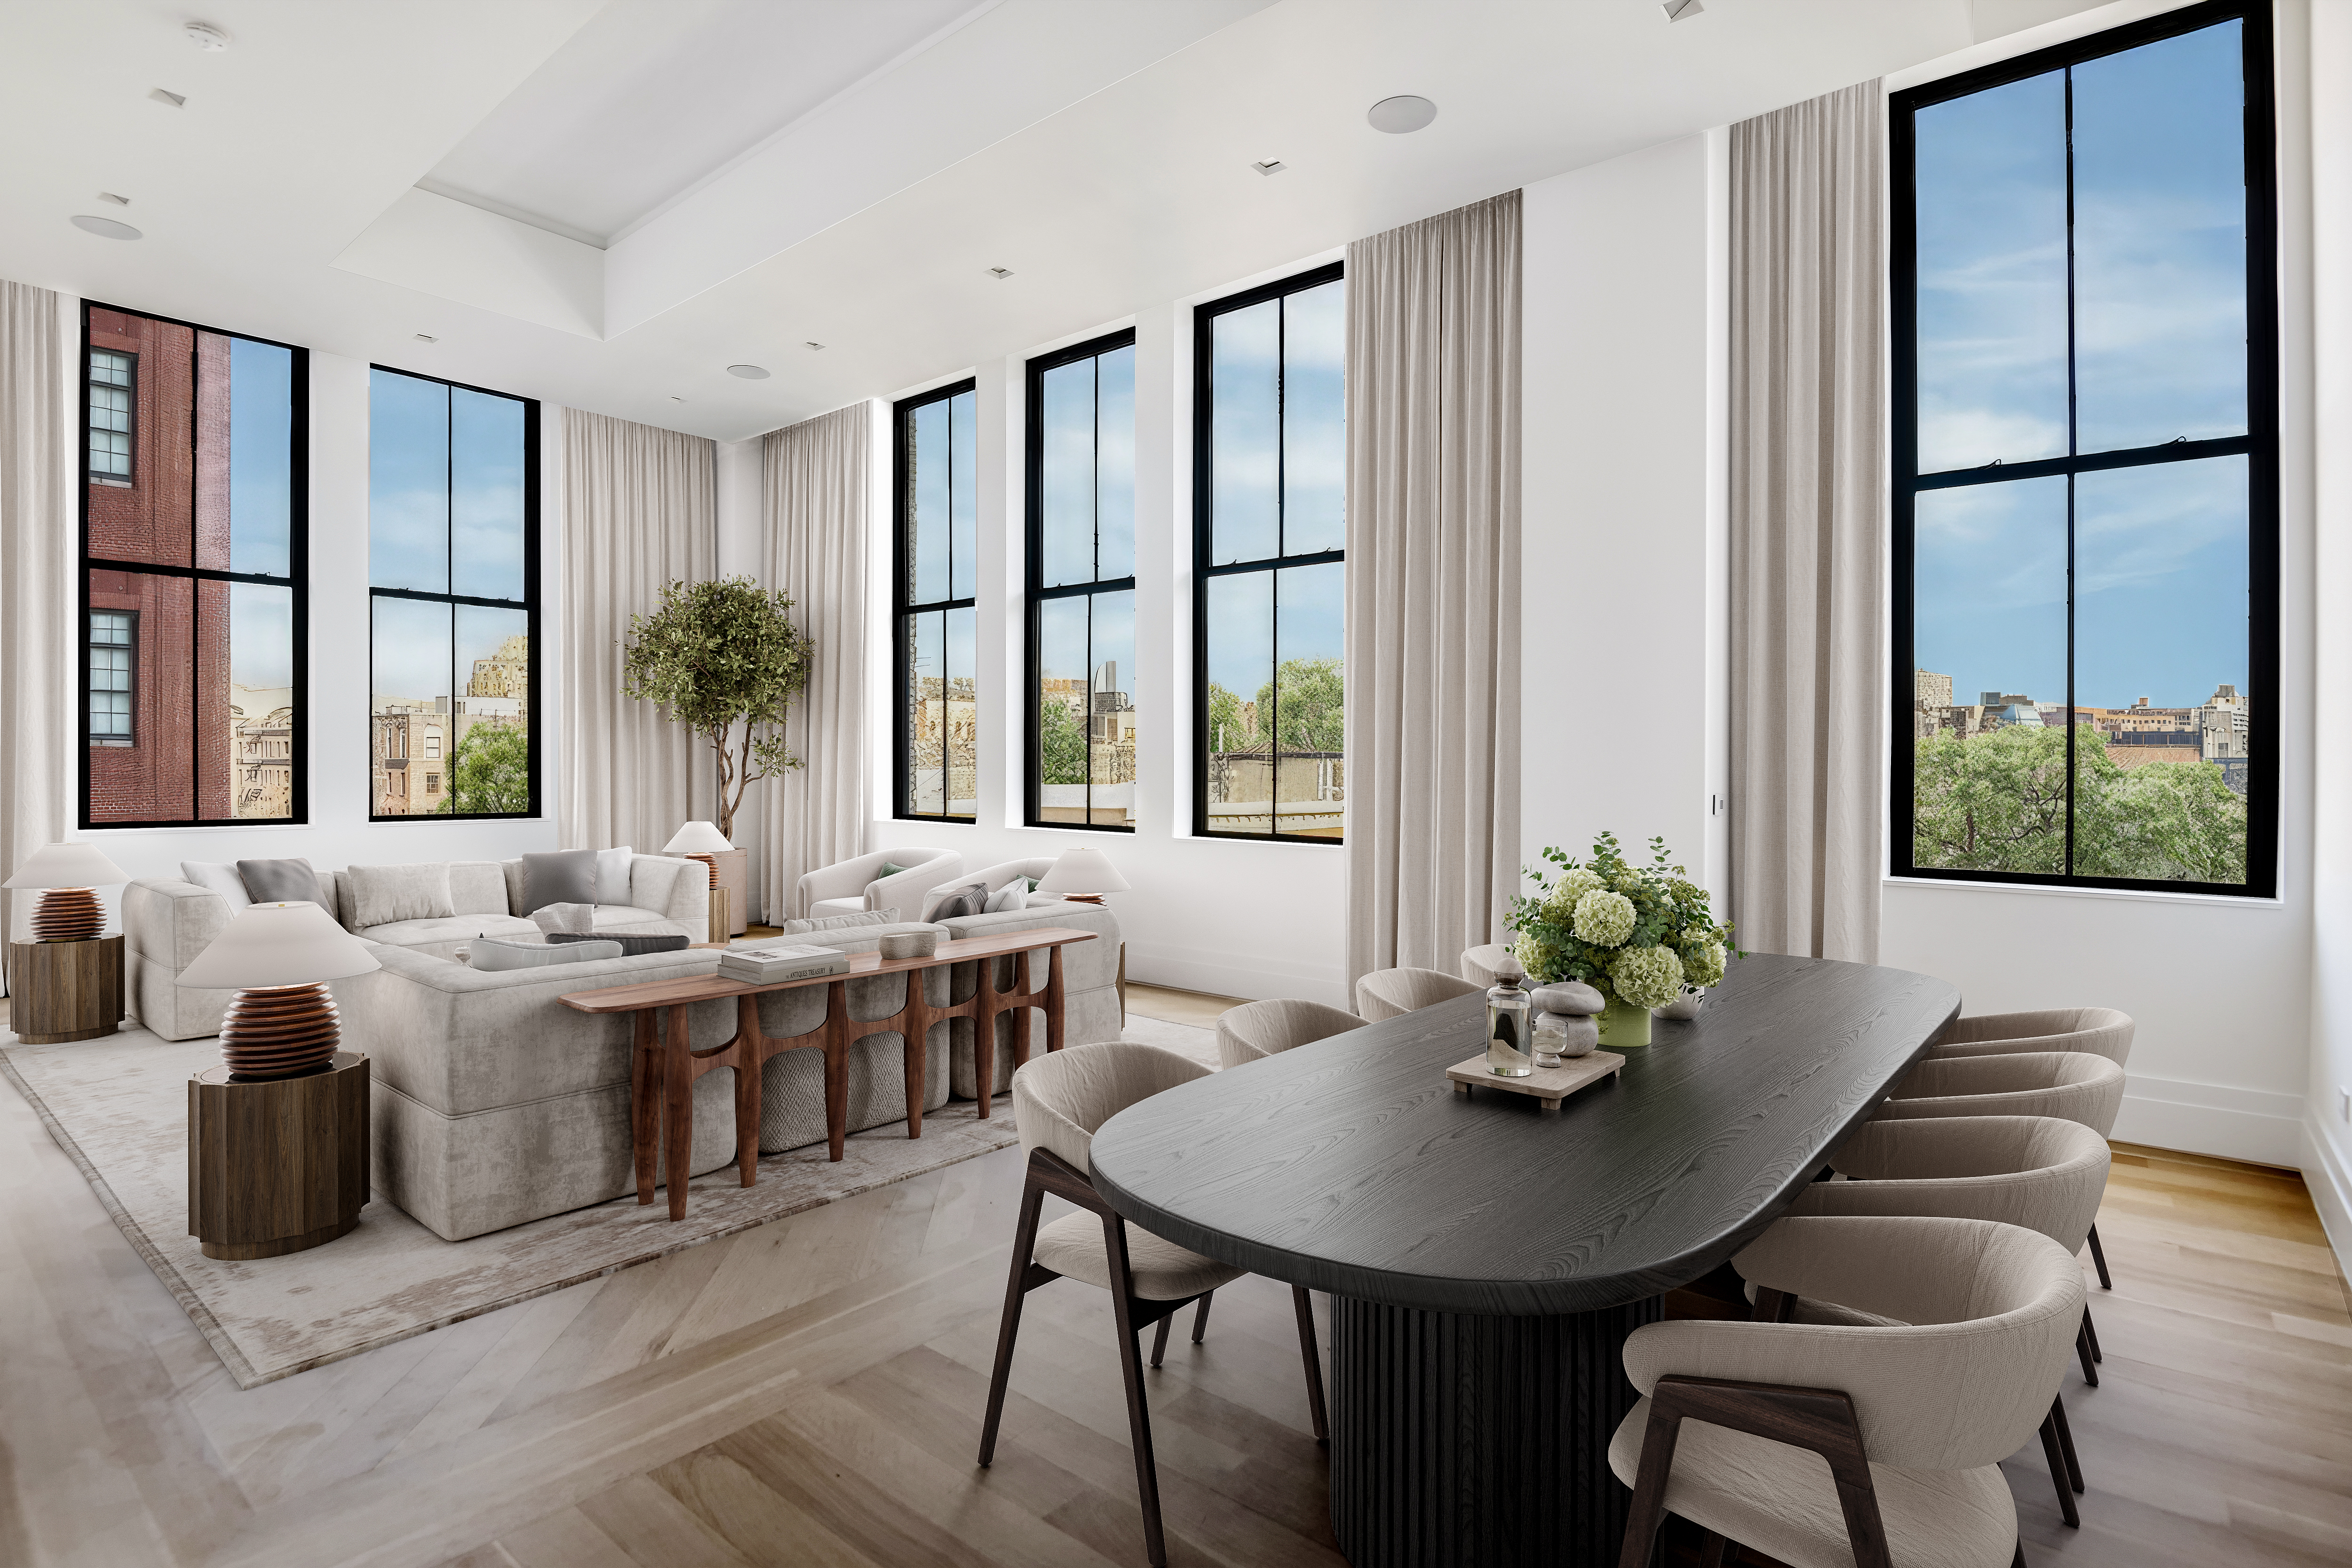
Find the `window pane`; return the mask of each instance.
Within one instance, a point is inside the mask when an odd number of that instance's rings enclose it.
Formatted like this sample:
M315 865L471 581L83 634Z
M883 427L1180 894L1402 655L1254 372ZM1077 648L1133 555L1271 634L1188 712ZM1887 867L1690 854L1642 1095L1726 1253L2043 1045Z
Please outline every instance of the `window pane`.
M1333 838L1340 837L1344 779L1344 565L1334 563L1276 572L1276 650L1280 662L1274 697L1275 735L1280 754L1276 798L1280 833Z
M976 743L976 620L974 608L963 607L944 612L944 639L947 677L945 697L945 790L948 816L967 817L976 815L977 770Z
M240 818L281 819L291 817L293 806L293 734L297 712L293 685L293 592L290 587L263 584L205 583L203 589L225 592L229 636L226 754L221 761L228 770L233 815ZM200 744L212 743L200 731Z
M425 786L423 763L428 755L447 756L451 742L453 605L378 596L373 598L372 747L373 815L417 816L435 810Z
M283 576L290 572L292 395L292 350L238 338L226 340L229 374L228 486L230 571Z
M1087 821L1097 826L1132 827L1134 805L1136 713L1133 591L1121 591L1088 595L1091 611L1087 723L1089 797Z
M2054 71L1920 110L1916 116L1918 470L1927 473L2064 455L2068 448L2066 339L2066 225L2064 73Z
M200 707L210 716L215 736L226 726L227 682L208 690L196 679L195 584L189 579L94 569L88 574L92 623L88 815L93 826L143 822L180 822L231 816L225 756L209 768L200 768L194 720Z
M457 675L463 690L455 698L449 766L426 783L421 809L460 815L519 815L530 811L530 645L528 612L456 605Z
M2084 63L2074 68L2076 316L2081 450L2092 452L2242 434L2247 430L2246 222L2241 22L2234 21Z
M1275 645L1275 572L1263 572L1209 578L1206 584L1206 661L1208 676L1207 831L1267 834L1273 831L1272 707Z
M1914 864L1925 868L2059 874L2065 870L2066 532L2067 479L2057 477L1925 492L1916 498L1915 541Z
M1038 821L1051 823L1081 823L1088 820L1088 598L1076 596L1038 602Z
M1273 557L1278 551L1279 324L1280 300L1271 300L1214 317L1212 327L1212 562L1220 564Z
M1134 349L1130 344L1098 356L1098 411L1097 436L1097 580L1115 581L1134 575Z
M950 450L949 436L950 409L945 400L922 405L908 417L908 558L912 574L908 603L933 603L950 598L948 567Z
M1050 369L1040 377L1040 585L1049 587L1095 581L1095 447L1096 441L1095 360L1087 359Z
M452 592L475 596L522 600L525 596L525 405L518 399L460 389L450 389L450 492Z
M445 594L449 591L449 389L441 384L376 369L371 373L370 505L371 584Z
M1283 553L1296 555L1343 549L1345 542L1345 493L1344 375L1345 335L1344 280L1334 281L1286 297L1283 346Z
M967 391L950 400L950 598L971 598L976 593L976 395Z
M908 815L969 816L976 812L976 750L974 611L969 607L909 616L908 710L909 773L907 789Z

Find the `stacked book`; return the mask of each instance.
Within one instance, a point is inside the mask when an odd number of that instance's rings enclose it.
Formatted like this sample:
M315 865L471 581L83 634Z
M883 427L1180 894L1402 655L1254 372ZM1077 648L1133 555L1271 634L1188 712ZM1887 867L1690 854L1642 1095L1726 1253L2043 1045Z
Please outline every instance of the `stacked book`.
M721 953L717 973L722 978L749 984L768 984L846 973L850 966L848 954L829 948L767 943L753 947L734 947Z

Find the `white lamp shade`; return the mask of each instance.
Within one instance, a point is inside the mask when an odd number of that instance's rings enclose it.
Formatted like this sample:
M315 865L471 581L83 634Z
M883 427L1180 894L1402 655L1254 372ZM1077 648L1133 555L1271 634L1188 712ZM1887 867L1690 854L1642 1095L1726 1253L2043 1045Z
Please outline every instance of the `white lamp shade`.
M734 847L711 821L698 821L688 822L665 847L664 854L709 854L731 851Z
M212 990L241 990L310 984L359 974L382 968L362 942L341 927L316 901L300 901L253 904L236 913L219 936L178 975L179 986Z
M124 883L129 877L92 845L82 843L52 843L33 853L3 886L11 889L89 888Z
M1129 890L1131 885L1118 872L1108 857L1098 848L1084 847L1066 849L1055 861L1039 885L1039 891L1066 894L1098 894Z

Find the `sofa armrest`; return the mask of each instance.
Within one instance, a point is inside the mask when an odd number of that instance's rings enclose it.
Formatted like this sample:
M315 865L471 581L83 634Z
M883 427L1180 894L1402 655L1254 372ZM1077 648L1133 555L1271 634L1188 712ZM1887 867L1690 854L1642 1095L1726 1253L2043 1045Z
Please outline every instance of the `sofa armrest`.
M876 879L862 889L866 910L894 910L897 921L920 921L926 894L938 888L961 882L963 869L961 855L943 855L890 876Z
M804 916L817 900L861 897L882 866L889 862L890 851L877 851L811 871L801 877L796 887L796 903L793 913L795 918Z
M693 944L709 942L709 886L708 868L701 862L675 858L637 855L631 858L630 897L635 907L656 910L686 930Z
M165 1039L196 1038L216 1034L234 992L183 989L176 984L178 975L224 931L233 916L226 897L178 879L142 878L125 886L121 907L125 941L125 1009L152 1032Z

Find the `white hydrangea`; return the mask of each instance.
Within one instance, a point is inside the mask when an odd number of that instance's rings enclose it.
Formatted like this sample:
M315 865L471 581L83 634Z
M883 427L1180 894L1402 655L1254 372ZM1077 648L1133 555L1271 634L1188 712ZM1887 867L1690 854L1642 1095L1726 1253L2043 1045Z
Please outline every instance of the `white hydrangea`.
M1574 907L1572 930L1575 936L1582 942L1603 947L1613 947L1624 942L1633 930L1638 916L1633 901L1622 894L1599 889L1582 894Z
M1571 920L1579 900L1588 892L1601 889L1604 885L1601 879L1588 868L1579 867L1569 871L1554 885L1545 901L1560 920Z
M1558 962L1559 949L1552 943L1541 942L1531 933L1521 933L1512 944L1511 952L1529 978L1538 984L1549 984L1559 978Z
M1686 984L1704 989L1720 984L1724 977L1727 955L1723 943L1710 941L1697 944L1686 952L1683 958L1684 977Z
M1679 997L1685 976L1682 962L1673 950L1661 945L1626 950L1615 955L1609 966L1611 987L1617 996L1629 1005L1650 1009L1665 1005Z

